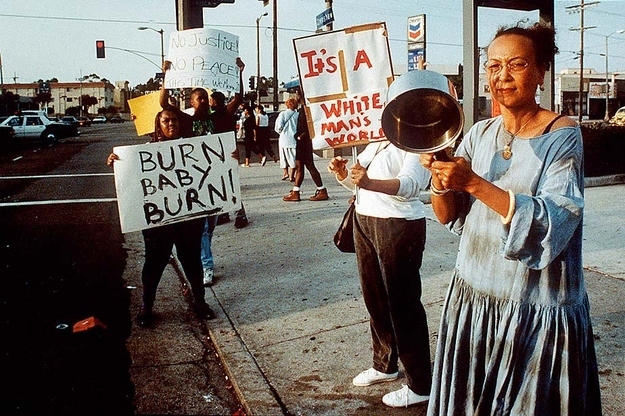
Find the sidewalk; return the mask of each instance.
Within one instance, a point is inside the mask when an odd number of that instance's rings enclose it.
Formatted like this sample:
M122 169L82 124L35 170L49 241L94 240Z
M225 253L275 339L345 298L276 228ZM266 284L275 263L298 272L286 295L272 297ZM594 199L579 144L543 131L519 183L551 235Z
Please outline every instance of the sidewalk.
M371 366L371 345L367 315L360 292L355 256L339 252L332 243L332 236L346 207L349 194L325 170L328 159L316 160L330 196L329 201L311 202L306 199L315 192L308 173L302 187L302 202L285 204L280 198L289 191L292 184L279 181L283 171L271 161L264 168L256 164L240 171L243 197L250 224L245 229L235 229L231 222L217 227L213 243L216 265L215 283L207 292L207 301L216 311L217 319L205 322L211 338L217 347L220 358L248 415L376 415L391 412L395 415L425 415L426 405L392 410L381 403L382 395L401 386L402 380L360 389L351 385L352 376ZM625 185L587 188L586 201L584 263L590 297L600 370L604 415L615 415L625 412L625 335L625 249L624 245ZM428 316L433 358L441 308L455 260L458 239L433 219L428 221L428 240L422 268L423 300ZM168 338L167 345L160 349L164 363L168 353L188 354L190 362L202 352L197 340L176 336L181 326L171 325L169 314L156 324L162 340ZM174 373L161 370L148 375L138 366L133 369L134 384L146 383L145 377ZM134 330L128 344L135 363L143 332ZM184 303L179 291L164 289L157 296L177 296L173 303ZM134 267L142 260L140 249L129 255L129 266ZM179 391L181 401L193 402L202 398L185 396L184 391ZM133 307L138 308L139 296L133 296ZM184 325L198 325L189 319ZM166 409L153 408L155 413Z

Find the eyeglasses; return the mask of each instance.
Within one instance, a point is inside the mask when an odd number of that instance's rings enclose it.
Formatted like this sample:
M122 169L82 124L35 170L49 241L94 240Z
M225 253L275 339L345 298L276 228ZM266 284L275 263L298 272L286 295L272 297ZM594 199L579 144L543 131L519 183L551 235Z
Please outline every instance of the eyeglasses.
M484 67L487 72L492 75L498 74L502 71L504 67L507 67L509 73L518 74L523 73L530 65L529 63L523 60L514 60L504 64L500 62L494 61L489 61L485 62Z

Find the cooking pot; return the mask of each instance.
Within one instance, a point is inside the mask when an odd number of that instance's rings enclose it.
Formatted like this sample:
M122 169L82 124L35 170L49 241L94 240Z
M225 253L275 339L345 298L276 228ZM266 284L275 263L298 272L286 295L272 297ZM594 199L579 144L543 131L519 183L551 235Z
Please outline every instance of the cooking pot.
M381 121L384 132L389 141L399 148L414 153L430 153L445 154L440 151L452 145L462 133L464 122L464 114L458 101L454 86L444 75L428 70L413 70L396 78L388 89L386 106L383 111Z

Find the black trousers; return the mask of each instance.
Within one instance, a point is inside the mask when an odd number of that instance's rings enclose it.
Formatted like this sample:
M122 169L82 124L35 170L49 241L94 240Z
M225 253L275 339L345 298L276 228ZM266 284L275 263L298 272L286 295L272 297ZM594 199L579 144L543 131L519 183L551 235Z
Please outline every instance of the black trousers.
M357 214L354 229L355 247L364 301L370 316L370 324L373 348L373 368L384 373L392 373L398 371L398 359L402 363L409 388L414 392L421 395L429 395L431 386L431 369L428 326L425 310L421 302L422 287L419 270L421 266L426 237L425 219L411 220L396 218L376 218Z
M144 306L151 308L155 300L157 288L163 272L169 261L174 245L176 248L176 252L190 285L196 305L205 303L205 290L203 284L203 272L201 260L201 237L204 227L205 217L149 229L143 230L145 249L145 261L142 272L143 294L143 302Z

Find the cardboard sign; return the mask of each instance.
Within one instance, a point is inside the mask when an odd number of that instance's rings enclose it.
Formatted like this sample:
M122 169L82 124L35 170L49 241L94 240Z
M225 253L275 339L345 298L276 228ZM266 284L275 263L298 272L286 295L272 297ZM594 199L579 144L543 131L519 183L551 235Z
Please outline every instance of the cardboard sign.
M303 91L308 109L310 134L314 149L336 148L359 145L373 141L385 139L381 126L381 118L388 88L393 79L393 74L386 28L385 23L374 23L293 39L299 74L300 84Z
M161 93L157 91L135 98L128 100L129 107L131 112L137 133L139 136L151 134L154 132L156 115L162 110L159 99Z
M238 36L223 31L205 28L173 32L170 38L167 59L172 62L171 68L166 72L165 81L165 87L169 89L202 87L225 92L238 92L240 88L240 71L236 64L236 59L239 55L239 40Z
M238 171L238 161L231 156L236 146L234 132L131 146L114 147L113 151L119 158L114 164L115 182L121 226L123 233L161 226L200 217L238 210L241 206L241 195Z

